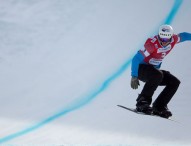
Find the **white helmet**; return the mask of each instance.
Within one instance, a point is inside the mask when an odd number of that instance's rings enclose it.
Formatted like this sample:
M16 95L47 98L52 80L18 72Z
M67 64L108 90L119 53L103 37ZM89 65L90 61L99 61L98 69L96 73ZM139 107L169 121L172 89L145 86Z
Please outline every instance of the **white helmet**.
M162 25L161 27L160 25L159 32L159 36L160 38L171 39L171 37L172 37L174 33L173 28L169 25Z

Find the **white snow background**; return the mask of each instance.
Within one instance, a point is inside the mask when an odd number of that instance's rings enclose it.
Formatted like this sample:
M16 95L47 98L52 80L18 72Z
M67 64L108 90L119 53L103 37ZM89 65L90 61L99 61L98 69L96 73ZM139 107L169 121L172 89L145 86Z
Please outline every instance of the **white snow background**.
M148 146L191 146L191 92L190 88L191 80L190 76L191 72L190 62L191 42L186 42L176 45L174 49L165 59L161 68L168 70L182 81L179 89L168 106L173 113L173 115L180 123L173 122L165 119L134 114L118 107L115 105L121 104L130 107L135 107L136 99L142 88L143 82L137 91L130 88L131 70L131 60L136 51L142 47L145 40L149 37L157 33L158 27L164 23L168 23L172 25L176 33L183 32L191 32L191 0L121 0L0 0L0 144L12 146L19 145L87 145L95 146L93 145ZM156 92L152 100L154 100L163 88L161 86Z

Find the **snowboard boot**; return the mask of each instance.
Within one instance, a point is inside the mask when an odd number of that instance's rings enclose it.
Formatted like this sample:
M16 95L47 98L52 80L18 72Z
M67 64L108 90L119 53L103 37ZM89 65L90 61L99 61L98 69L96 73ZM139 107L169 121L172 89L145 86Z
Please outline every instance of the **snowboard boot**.
M160 116L161 117L168 118L172 116L172 114L170 110L169 110L167 106L162 107L158 107L154 105L153 104L152 111L153 109L153 114L156 115Z
M152 107L151 109L150 105L152 101L153 100L149 97L142 96L140 93L139 95L136 101L137 101L136 108L136 109L138 112L142 112L146 114L152 114Z

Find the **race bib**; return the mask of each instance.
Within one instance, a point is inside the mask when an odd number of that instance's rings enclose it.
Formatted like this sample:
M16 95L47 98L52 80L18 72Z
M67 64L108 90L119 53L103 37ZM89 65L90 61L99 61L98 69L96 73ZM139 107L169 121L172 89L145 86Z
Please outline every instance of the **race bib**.
M149 60L149 64L154 65L156 66L161 64L162 63L162 59L158 59L152 58Z

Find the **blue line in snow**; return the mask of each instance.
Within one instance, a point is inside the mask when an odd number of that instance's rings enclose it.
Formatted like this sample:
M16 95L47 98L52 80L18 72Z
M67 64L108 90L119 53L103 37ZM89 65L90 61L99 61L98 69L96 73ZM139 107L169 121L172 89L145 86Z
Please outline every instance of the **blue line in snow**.
M51 116L44 120L40 122L29 127L14 133L1 138L0 139L0 143L4 143L11 140L26 134L38 129L47 124L58 118L76 110L84 106L89 103L93 100L95 99L95 97L107 89L112 82L116 79L129 67L131 63L131 59L128 59L116 72L103 82L103 83L98 89L93 91L92 93L87 96L80 98L72 104L67 107L64 108L63 111L60 112L52 116ZM165 21L166 24L168 24L172 23L173 20L181 5L183 1L181 0L175 0L174 3L173 7L170 12Z

